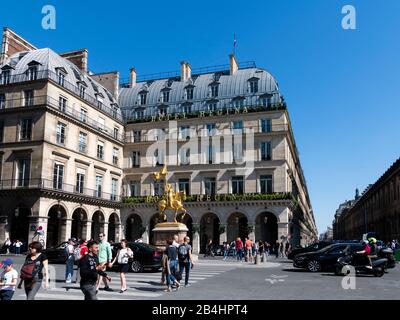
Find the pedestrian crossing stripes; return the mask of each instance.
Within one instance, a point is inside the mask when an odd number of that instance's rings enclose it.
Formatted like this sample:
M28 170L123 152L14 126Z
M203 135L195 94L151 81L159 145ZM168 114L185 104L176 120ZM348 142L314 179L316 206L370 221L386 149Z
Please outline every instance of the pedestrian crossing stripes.
M156 299L165 294L164 289L167 287L161 283L161 273L126 273L126 280L128 290L121 294L119 293L120 289L120 283L119 274L114 272L108 272L112 279L110 286L112 292L102 290L103 284L101 284L100 289L97 295L99 300L124 300L147 299ZM83 295L79 287L79 283L68 284L61 282L57 282L52 284L51 288L47 290L40 289L35 298L37 300L83 300ZM193 289L201 281L217 276L222 273L236 268L236 266L228 265L205 265L198 263L194 267L190 272L189 280ZM22 290L18 290L14 296L14 299L26 299L25 295Z

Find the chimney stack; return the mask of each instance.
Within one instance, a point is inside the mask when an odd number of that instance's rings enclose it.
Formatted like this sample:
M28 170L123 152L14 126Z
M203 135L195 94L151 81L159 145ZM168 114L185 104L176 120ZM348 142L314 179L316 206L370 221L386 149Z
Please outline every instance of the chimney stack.
M236 73L239 68L236 58L234 54L230 54L229 56L230 62L230 75L232 75Z
M186 81L190 79L191 77L191 67L189 63L185 61L182 61L181 64L181 81Z
M129 83L129 87L132 88L136 86L136 78L137 76L135 68L131 68L130 71Z

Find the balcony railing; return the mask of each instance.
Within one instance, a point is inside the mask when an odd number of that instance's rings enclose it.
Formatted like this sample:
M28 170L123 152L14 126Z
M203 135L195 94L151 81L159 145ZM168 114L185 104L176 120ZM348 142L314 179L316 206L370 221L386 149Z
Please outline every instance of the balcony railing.
M3 108L0 109L4 109L20 107L29 107L34 106L47 105L60 112L64 113L102 133L111 137L123 143L124 139L123 134L114 134L114 129L107 127L95 120L91 118L86 115L82 116L80 110L76 110L72 108L67 104L60 105L60 101L49 96L36 96L27 100L25 99L8 99L2 101Z
M187 134L185 134L182 132L175 133L175 139L181 140L185 140L191 137L207 137L222 136L239 134L241 130L245 133L252 129L255 134L260 133L286 132L289 126L288 124L273 124L267 127L257 126L245 126L240 129L230 128L215 128L215 130L208 131L206 128L189 130ZM126 134L125 141L126 143L147 142L153 142L166 139L172 139L168 135L169 130L167 128L161 132L162 128L157 130L158 135L155 135L155 133L147 133L138 135L134 134Z
M216 116L224 116L238 114L238 113L243 114L268 111L281 110L285 110L287 107L285 102L272 102L265 105L259 100L259 96L251 95L242 105L235 105L231 98L217 98L217 108L209 109L208 104L204 99L193 101L195 100L190 101L193 107L190 112L182 110L182 106L183 102L167 104L168 108L166 112L159 112L158 105L148 105L122 108L121 110L127 123L138 123L156 121L164 121L197 118L206 118Z
M6 85L46 79L51 80L60 85L70 92L79 96L87 102L96 108L108 114L108 115L121 122L123 121L122 116L115 110L111 108L106 106L97 99L91 96L86 93L82 95L78 86L65 80L61 84L59 81L58 74L48 69L43 70L38 70L33 78L27 73L11 75L7 77L7 81L0 81L0 85Z
M14 190L35 189L48 190L62 192L78 196L84 196L110 201L117 202L121 202L121 197L118 195L108 193L97 190L90 189L86 188L81 189L77 192L77 187L78 186L64 183L60 183L49 179L26 179L22 180L14 179L9 180L0 180L0 190Z
M189 195L185 197L184 202L191 202L214 201L249 201L272 200L291 200L297 202L292 193L272 193L268 194L250 193L246 193L244 194L225 194L203 195ZM123 203L155 203L164 198L161 196L137 196L135 197L123 197Z

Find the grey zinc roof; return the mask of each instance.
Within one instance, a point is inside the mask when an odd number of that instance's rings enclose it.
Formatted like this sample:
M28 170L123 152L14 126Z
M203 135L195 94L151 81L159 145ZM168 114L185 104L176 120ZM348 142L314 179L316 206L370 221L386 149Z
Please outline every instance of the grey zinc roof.
M254 77L259 79L257 96L266 93L277 93L279 89L276 81L270 73L260 68L249 68L247 69L239 69L234 75L224 74L218 79L219 85L219 89L218 100L227 99L231 99L240 96L245 96L254 95L249 93L249 89L248 80ZM148 81L138 83L132 88L120 88L119 103L121 109L129 110L139 106L139 92L143 90L146 85L148 93L146 107L151 108L160 104L161 91L166 85L168 79L154 80L147 86ZM210 99L209 90L210 84L214 82L214 77L215 73L210 73L193 76L194 81L180 81L176 79L172 82L169 100L170 105L179 104L185 102L185 87L191 83L194 85L193 98L195 109L197 109L195 105Z
M111 93L101 85L84 73L77 67L66 59L62 57L49 48L44 48L31 51L17 53L8 58L3 64L12 66L14 70L11 70L11 75L22 74L26 72L28 68L28 64L34 61L38 62L39 64L38 72L45 70L49 70L56 73L58 68L64 68L66 71L65 80L76 86L78 81L83 81L87 84L86 93L95 99L96 99L95 91L95 87L97 87L99 92L104 96L103 103L106 107L112 107L111 104L117 104L117 101L113 97Z

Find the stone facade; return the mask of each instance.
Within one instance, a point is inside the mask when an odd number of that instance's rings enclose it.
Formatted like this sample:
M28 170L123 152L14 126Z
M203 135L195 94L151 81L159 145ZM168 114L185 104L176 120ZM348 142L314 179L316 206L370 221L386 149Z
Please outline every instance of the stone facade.
M350 207L337 217L333 226L335 239L361 239L363 234L370 232L376 232L378 238L386 242L400 238L400 158L373 184L368 186L361 196L354 201Z
M59 55L48 49L36 49L27 42L19 50L9 51L3 47L0 80L0 242L8 238L27 242L37 238L49 247L71 238L97 238L99 232L105 232L109 240L117 241L124 237L131 241L143 236L145 242L152 242L152 228L160 220L154 196L163 192L156 186L152 173L160 170L160 162L167 162L169 173L167 179L176 191L184 189L187 197L184 204L189 213L181 219L188 227L195 253L201 252L210 238L216 244L233 240L238 237L271 242L290 241L293 245L310 243L318 237L310 201L291 127L288 111L272 76L264 70L255 68L241 69L234 56L230 56L230 67L221 72L197 75L187 62L181 62L181 77L137 82L135 69L131 70L130 88L118 87L119 72L111 72L94 75L87 72L87 49L79 50ZM160 113L150 118L137 119L137 115L146 115L148 110L189 109L187 102L169 100L191 99L197 107L214 103L215 112L202 112L186 117L184 112ZM224 108L219 108L215 98L201 97L196 93L211 89L207 84L200 88L206 77L211 79L212 95L218 95L214 84L221 82L224 90L224 83L241 83L242 95L226 85L228 91L224 92ZM121 111L128 111L134 110L135 121L126 116L122 118ZM18 37L7 28L6 43ZM148 89L150 101L141 95L140 88ZM216 142L215 149L207 149L205 142ZM35 232L40 225L45 235L39 235ZM192 132L188 137L182 131L182 127ZM151 95L161 98L152 104ZM182 91L189 87L193 89L192 94ZM239 152L235 151L238 145L244 146ZM165 139L159 137L160 132L167 135ZM161 146L165 143L167 148L161 152ZM169 87L161 86L162 82L168 83ZM210 132L210 126L219 133ZM248 132L251 139L246 141Z

